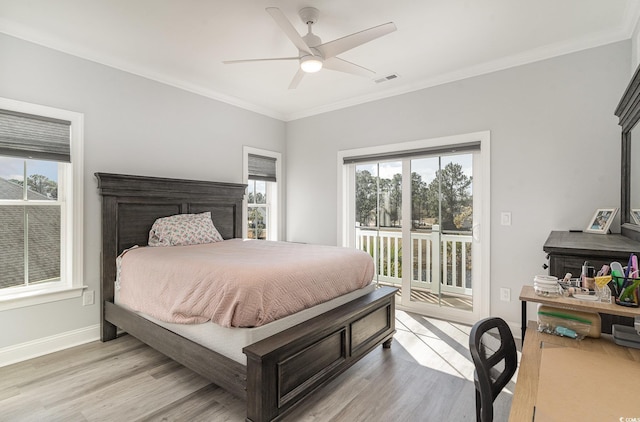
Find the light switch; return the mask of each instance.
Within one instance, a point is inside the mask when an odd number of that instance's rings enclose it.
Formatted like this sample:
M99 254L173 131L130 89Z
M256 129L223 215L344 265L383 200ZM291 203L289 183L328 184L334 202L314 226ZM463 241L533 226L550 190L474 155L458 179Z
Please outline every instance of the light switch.
M508 288L500 288L500 300L503 301L510 301L510 289Z
M501 215L501 225L506 226L510 226L511 224L511 213L509 212L502 212Z

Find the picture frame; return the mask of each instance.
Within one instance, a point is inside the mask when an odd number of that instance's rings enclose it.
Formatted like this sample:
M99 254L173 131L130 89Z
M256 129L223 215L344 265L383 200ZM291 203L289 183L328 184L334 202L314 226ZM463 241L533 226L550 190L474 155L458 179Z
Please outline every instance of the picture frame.
M640 225L640 209L631 209L631 216L635 224Z
M617 214L618 208L600 208L602 209L597 209L589 224L585 230L585 232L595 233L602 234L607 234L610 226L616 214Z

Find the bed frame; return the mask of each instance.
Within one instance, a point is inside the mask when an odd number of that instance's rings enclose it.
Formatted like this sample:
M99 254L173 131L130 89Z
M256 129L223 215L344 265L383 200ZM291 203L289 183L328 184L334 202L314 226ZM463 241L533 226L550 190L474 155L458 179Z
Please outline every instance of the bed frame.
M395 331L394 300L396 289L384 287L303 323L248 346L242 350L248 358L246 366L187 339L147 320L134 313L114 304L115 259L124 250L134 245L147 245L149 231L156 218L182 213L197 213L210 211L216 227L225 239L242 237L242 207L246 185L101 173L95 173L102 201L101 340L108 341L116 338L118 327L237 396L247 400L247 421L258 422L278 420L314 391L331 381L380 344L389 349Z

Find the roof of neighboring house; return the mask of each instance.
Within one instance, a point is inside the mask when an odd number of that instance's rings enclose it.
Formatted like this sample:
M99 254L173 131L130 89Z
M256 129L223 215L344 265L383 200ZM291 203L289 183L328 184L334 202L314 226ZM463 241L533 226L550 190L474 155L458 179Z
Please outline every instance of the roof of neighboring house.
M19 200L23 198L23 186L0 177L0 199ZM28 190L27 193L27 199L32 200L46 200L51 199L47 197L47 196L34 191Z
M29 241L28 245L29 263L29 280L33 282L60 277L60 208L55 206L44 207L29 207ZM13 206L0 206L0 259L0 288L20 285L24 283L24 208ZM15 199L19 200L23 198L22 186L0 177L0 199ZM44 195L36 192L28 191L27 197L32 200L49 199Z

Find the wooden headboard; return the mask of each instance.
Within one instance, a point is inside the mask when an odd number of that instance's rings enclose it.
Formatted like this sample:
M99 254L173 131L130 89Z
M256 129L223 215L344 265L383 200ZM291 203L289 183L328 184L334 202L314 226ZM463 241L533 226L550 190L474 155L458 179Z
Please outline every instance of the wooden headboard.
M163 178L102 173L95 173L98 183L99 192L102 198L102 242L101 285L102 295L101 302L108 301L113 302L113 285L116 275L115 259L124 250L134 245L147 246L149 231L157 218L183 213L200 213L210 211L214 224L224 239L242 237L242 206L246 185L240 184Z

